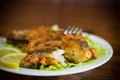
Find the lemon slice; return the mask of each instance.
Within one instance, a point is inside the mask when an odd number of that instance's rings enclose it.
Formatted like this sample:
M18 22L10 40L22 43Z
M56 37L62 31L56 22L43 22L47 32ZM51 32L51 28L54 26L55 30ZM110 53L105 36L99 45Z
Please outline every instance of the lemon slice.
M0 65L5 67L15 69L19 69L19 65L21 61L26 55L25 53L14 53L12 54L8 54L0 58Z
M8 54L13 53L20 53L21 51L15 48L2 47L0 47L0 58Z

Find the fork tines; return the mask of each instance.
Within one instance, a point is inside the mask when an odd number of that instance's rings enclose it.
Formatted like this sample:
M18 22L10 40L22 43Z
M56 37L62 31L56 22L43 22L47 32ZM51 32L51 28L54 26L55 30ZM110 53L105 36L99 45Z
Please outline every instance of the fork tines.
M76 27L72 26L74 27L69 26L69 27L65 29L63 33L64 35L69 34L80 34L82 32L82 28Z

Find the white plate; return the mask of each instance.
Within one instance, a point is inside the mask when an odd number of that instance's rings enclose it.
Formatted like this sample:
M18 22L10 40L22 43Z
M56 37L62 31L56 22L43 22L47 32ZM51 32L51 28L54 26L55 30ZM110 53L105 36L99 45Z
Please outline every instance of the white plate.
M65 75L79 73L93 69L102 65L108 61L112 56L113 54L113 50L110 44L105 40L95 35L90 34L92 35L90 35L91 39L92 39L103 47L108 50L108 53L105 55L97 59L92 63L86 65L82 65L75 67L69 68L62 71L46 71L31 69L21 68L18 70L10 69L3 67L0 66L0 69L8 72L19 74L24 75L39 76L56 76ZM83 35L87 35L87 33L83 33Z

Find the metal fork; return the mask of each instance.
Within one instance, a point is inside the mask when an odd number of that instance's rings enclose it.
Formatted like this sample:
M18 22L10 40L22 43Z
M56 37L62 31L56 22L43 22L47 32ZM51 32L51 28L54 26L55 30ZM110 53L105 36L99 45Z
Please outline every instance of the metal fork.
M70 26L69 27L65 29L63 33L64 35L69 34L79 34L84 30L82 28L76 27L72 26L74 27Z

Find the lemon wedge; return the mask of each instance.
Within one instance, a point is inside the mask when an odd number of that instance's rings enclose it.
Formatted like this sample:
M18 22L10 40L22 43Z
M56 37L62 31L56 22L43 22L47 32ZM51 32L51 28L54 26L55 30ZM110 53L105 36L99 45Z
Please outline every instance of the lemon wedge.
M25 53L11 53L13 54L8 54L0 58L0 65L8 68L15 69L19 69L19 65L21 61L26 55Z
M0 47L0 58L8 54L15 53L20 53L21 51L15 48L2 47Z

